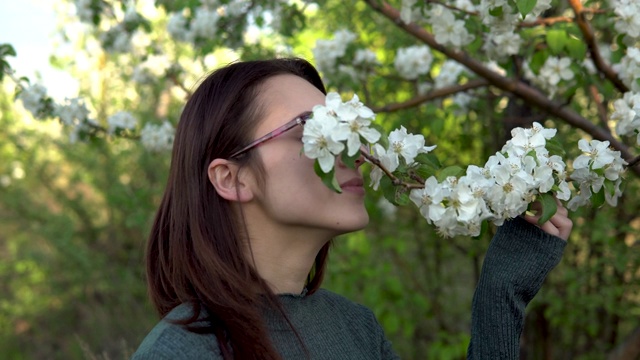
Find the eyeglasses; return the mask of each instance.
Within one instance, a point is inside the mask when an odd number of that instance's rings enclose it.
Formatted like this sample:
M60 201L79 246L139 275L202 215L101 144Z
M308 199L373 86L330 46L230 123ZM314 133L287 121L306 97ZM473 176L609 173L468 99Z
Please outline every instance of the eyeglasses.
M269 140L281 135L286 132L292 129L298 125L303 126L306 122L311 116L313 112L306 112L299 115L295 118L285 124L284 125L253 141L246 146L240 150L232 154L229 158L234 158L239 156L258 146L263 144Z

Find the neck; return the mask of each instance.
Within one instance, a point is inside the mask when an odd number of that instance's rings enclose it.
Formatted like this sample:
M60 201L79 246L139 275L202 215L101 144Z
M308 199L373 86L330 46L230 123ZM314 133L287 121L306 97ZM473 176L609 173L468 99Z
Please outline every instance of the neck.
M247 255L248 259L254 264L258 273L269 285L272 291L277 294L300 294L303 290L310 271L320 250L334 235L330 234L325 231L291 226L291 227L260 221L259 217L254 217L245 211L246 219L252 219L247 222L250 250Z
M258 273L269 285L272 291L277 294L300 294L303 290L310 271L314 263L316 256L321 248L326 242L312 246L306 246L300 243L304 241L300 239L298 243L294 242L282 243L281 246L274 245L269 241L264 241L257 238L253 237L251 241L251 249L253 253L253 261Z

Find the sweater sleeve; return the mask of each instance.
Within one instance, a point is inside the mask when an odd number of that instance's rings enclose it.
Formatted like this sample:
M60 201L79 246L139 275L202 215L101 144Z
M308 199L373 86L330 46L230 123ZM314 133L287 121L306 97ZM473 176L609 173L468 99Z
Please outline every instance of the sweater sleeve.
M547 275L560 261L566 242L558 237L548 234L537 227L518 217L507 222L499 228L490 245L485 257L478 285L474 295L472 309L471 339L467 355L467 359L518 359L520 338L524 322L525 308L540 289Z

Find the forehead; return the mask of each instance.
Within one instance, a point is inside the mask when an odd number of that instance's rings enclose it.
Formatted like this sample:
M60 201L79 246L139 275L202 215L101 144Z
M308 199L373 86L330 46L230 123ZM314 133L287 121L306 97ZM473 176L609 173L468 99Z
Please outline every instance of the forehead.
M325 97L323 93L305 79L294 75L287 74L272 77L264 83L259 100L263 111L263 117L258 126L256 133L264 133L272 130L284 124L304 112L311 111L314 106L325 103Z

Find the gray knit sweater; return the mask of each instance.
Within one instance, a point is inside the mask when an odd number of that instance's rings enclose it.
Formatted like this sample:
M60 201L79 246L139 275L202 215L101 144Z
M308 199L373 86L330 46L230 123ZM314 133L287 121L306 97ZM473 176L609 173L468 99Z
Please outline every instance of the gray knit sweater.
M526 306L539 290L548 273L560 261L566 241L547 234L519 218L508 222L500 228L491 243L484 261L480 280L473 299L472 312L471 341L468 351L468 359L517 359L519 352L519 339L522 331ZM280 299L293 325L303 341L312 359L343 359L347 360L398 359L373 313L367 308L329 291L321 289L310 295L280 295ZM152 329L133 356L133 360L150 359L222 359L214 334L194 334L166 320L186 318L190 315L190 306L182 305L174 309ZM267 312L265 316L272 342L284 359L305 359L306 355L293 332L281 316L274 312Z

